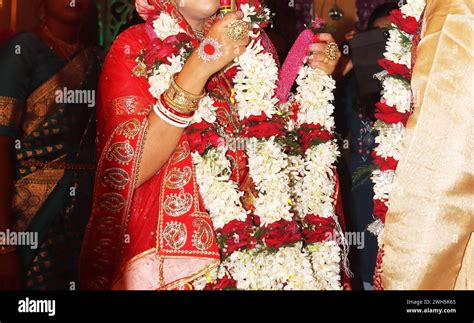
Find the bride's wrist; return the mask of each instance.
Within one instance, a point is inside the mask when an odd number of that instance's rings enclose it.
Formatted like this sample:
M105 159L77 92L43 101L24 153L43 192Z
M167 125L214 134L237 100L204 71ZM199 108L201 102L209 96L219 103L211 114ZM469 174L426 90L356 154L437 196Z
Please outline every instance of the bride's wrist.
M203 92L206 84L211 75L208 73L207 69L203 68L202 64L198 64L199 62L190 57L185 65L184 65L182 70L176 78L176 82L180 87L188 92L198 95Z

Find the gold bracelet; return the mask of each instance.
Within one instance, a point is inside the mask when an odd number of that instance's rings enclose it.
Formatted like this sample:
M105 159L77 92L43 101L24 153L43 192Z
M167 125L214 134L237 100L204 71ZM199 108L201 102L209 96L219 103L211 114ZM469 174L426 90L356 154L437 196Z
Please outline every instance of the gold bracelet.
M196 103L200 103L199 102L205 95L206 94L204 90L200 95L196 95L189 92L181 88L176 82L176 78L178 75L179 74L175 74L172 78L171 87L175 89L175 91L180 93L184 95L192 101Z
M197 108L201 99L205 96L205 92L199 95L192 94L181 88L175 81L177 74L172 77L171 86L165 92L166 103L167 103L171 106L178 111L182 113L189 113L194 112Z
M184 114L188 114L192 113L196 111L198 107L198 105L190 103L191 102L181 100L176 97L170 90L168 90L164 92L163 98L166 104L176 111Z
M16 251L16 247L15 246L1 245L0 246L0 256L12 253Z

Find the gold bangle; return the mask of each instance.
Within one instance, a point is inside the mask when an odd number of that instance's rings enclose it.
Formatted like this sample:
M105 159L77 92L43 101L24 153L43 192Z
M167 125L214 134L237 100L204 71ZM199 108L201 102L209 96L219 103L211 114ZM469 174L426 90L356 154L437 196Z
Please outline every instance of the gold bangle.
M205 92L199 95L192 94L187 91L183 89L177 84L175 80L178 74L175 74L172 78L171 85L167 91L167 95L174 103L190 107L193 106L198 106L200 100L205 96Z
M0 256L12 253L16 251L16 247L15 246L1 245L0 246Z
M167 105L168 105L175 110L179 112L184 114L188 114L193 112L197 110L198 106L198 105L186 100L184 100L180 97L176 95L176 93L172 90L166 90L163 97Z
M206 93L204 92L198 95L193 94L181 88L176 82L176 77L178 76L178 72L177 74L173 75L171 85L171 87L175 89L176 91L181 93L187 96L189 99L198 101L204 97Z

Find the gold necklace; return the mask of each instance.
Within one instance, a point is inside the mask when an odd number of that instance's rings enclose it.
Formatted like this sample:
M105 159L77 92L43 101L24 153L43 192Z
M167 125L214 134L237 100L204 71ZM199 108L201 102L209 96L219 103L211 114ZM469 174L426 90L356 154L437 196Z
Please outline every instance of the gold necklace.
M58 54L64 59L69 60L78 50L80 46L79 42L77 42L70 44L54 36L47 26L43 27L43 33L50 48L52 50Z
M199 41L201 41L205 38L205 34L204 31L195 29L193 27L193 31Z

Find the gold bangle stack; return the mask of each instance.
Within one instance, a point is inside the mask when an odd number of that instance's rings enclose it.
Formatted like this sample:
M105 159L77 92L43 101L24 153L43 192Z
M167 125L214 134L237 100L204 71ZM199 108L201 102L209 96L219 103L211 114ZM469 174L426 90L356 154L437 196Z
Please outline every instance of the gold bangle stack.
M191 114L195 112L198 108L199 103L201 99L205 96L205 93L199 95L195 95L184 90L177 84L175 80L177 75L173 75L170 87L164 92L164 99L169 106L173 109L180 113L185 114Z

